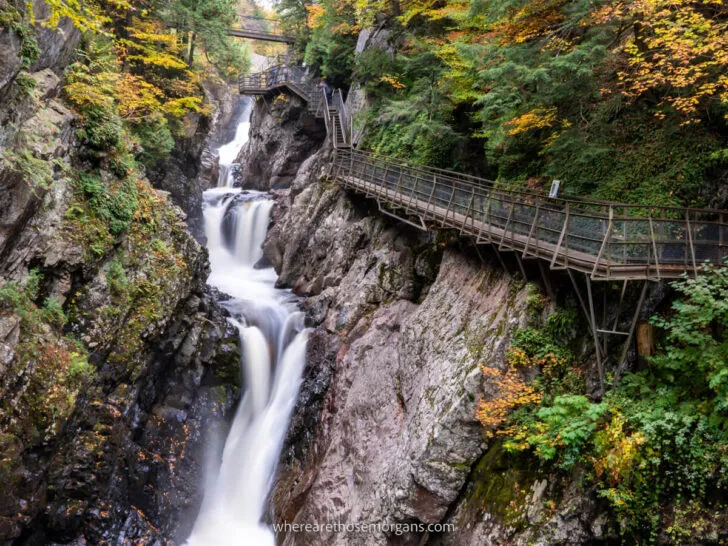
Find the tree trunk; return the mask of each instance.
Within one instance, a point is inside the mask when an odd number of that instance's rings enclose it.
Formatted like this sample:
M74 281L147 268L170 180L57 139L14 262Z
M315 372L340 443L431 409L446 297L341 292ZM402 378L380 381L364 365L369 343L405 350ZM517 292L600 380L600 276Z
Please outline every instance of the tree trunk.
M191 67L193 63L194 59L195 48L196 36L194 32L190 32L190 39L189 46L188 59L187 64Z
M655 354L655 337L654 339L655 330L653 325L646 321L639 321L637 328L637 342L638 368L643 369L647 366L648 358Z

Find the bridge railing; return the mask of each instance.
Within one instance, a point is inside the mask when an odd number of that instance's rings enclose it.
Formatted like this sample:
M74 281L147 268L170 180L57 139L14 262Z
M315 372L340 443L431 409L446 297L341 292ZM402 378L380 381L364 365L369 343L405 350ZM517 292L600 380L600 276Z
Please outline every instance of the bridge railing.
M728 255L728 230L723 211L641 206L608 203L586 199L551 199L546 195L453 172L421 167L377 157L357 150L337 150L331 172L344 184L414 216L452 228L472 236L479 242L490 242L502 248L521 252L524 256L545 259L555 268L571 268L589 273L593 278L618 279L647 279L671 278L694 270L704 261L719 265Z
M244 31L259 34L264 36L267 35L273 36L286 37L286 32L281 26L279 21L274 19L243 15L238 15L238 22L230 27L230 30Z
M332 97L333 107L336 108L338 117L344 140L344 144L350 144L351 134L351 122L348 110L343 99L343 97L341 89L337 89L333 92Z
M301 67L290 65L276 65L261 72L245 75L241 77L239 83L241 93L249 92L256 93L267 91L286 85L293 88L301 94L309 103L314 96L317 84Z

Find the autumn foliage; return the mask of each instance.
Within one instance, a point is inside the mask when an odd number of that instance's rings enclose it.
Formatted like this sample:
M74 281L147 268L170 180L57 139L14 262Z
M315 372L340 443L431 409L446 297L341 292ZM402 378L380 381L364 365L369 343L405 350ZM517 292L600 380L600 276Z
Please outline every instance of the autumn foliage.
M505 370L484 366L482 368L483 375L487 379L496 393L491 396L480 401L475 415L485 429L486 436L492 437L498 433L502 433L501 427L505 424L510 413L515 409L528 404L538 404L542 396L522 378L522 368L530 363L521 349L510 349Z

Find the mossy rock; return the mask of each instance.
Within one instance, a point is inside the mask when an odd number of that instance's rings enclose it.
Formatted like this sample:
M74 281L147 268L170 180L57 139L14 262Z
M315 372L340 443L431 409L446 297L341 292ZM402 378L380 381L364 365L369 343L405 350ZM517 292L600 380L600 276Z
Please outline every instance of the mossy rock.
M505 524L518 532L529 524L524 516L527 509L527 503L534 483L542 477L534 468L534 461L526 455L509 453L504 450L501 442L497 442L487 451L474 468L465 495L463 516L468 520L479 520L486 514L499 519Z
M221 343L215 356L212 361L210 368L215 378L223 385L230 385L236 388L242 388L242 383L240 357L240 349L236 340L228 338L225 342Z

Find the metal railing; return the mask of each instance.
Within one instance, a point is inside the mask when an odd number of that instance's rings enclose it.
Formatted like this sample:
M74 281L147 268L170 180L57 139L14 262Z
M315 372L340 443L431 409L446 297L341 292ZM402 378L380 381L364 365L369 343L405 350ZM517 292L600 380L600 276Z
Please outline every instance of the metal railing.
M428 223L456 229L475 238L478 243L492 243L503 249L519 252L524 256L548 260L553 269L567 268L585 272L595 279L642 279L657 280L694 272L701 263L721 264L727 256L728 226L725 222L726 211L639 206L584 199L550 199L547 195L499 185L491 181L448 171L417 166L377 157L363 151L338 149L335 154L331 174L342 184L378 201L419 220L418 228L429 229Z
M339 143L339 147L345 147L351 144L351 120L342 95L341 89L336 89L333 93L332 100L334 109L335 108L341 130L343 141Z
M285 65L277 65L260 72L242 76L239 81L240 94L264 94L281 87L288 87L306 101L310 103L314 98L317 86L317 81L313 80L303 69L297 66Z
M322 115L336 151L331 173L344 185L384 203L420 220L418 226L427 230L427 222L456 229L475 238L477 243L488 242L520 253L524 256L548 260L552 269L567 268L585 272L595 279L642 279L657 280L694 272L703 261L719 265L728 255L727 211L704 209L623 204L573 196L550 198L548 194L465 174L378 157L362 151L350 149L352 138L352 121L340 90L335 90L330 100L305 71L295 66L279 66L241 79L241 92L263 93L286 85L309 102L309 107Z
M293 44L295 41L295 37L286 35L284 29L281 28L278 21L254 16L239 15L240 23L228 29L227 33L232 36L265 41Z

